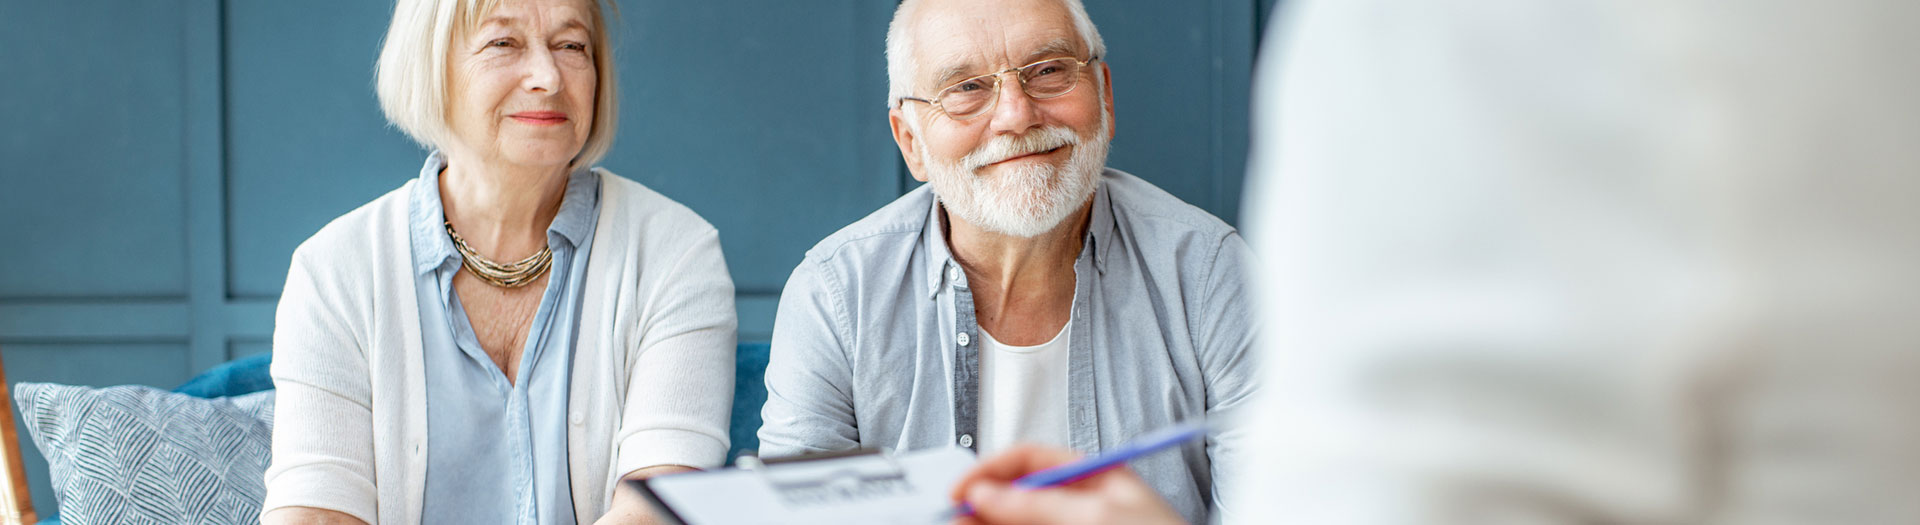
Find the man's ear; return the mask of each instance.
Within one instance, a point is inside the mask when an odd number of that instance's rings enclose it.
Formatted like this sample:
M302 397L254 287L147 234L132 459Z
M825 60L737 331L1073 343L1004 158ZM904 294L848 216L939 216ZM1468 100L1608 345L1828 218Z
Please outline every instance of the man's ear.
M894 108L889 110L889 122L893 138L903 157L904 161L913 177L917 180L923 182L929 181L923 170L920 153L916 149L916 135L911 124L907 119L911 117L902 106Z
M1103 60L1098 63L1101 69L1102 93L1102 101L1108 113L1109 138L1111 139L1117 128L1115 121L1118 115L1114 110L1114 101L1112 83L1112 74L1107 62Z

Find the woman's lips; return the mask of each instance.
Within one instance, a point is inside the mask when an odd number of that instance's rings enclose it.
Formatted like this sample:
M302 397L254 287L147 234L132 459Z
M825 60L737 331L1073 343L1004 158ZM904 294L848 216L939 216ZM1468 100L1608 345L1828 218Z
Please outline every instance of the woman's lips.
M529 111L511 114L509 117L519 122L531 125L542 126L547 126L563 124L568 121L567 114L553 111Z

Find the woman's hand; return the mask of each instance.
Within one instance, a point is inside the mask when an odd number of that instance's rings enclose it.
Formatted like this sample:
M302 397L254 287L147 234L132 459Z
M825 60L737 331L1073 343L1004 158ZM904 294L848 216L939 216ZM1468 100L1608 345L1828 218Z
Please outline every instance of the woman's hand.
M261 523L265 525L366 525L363 521L348 514L336 511L309 507L282 507L273 510L262 517Z
M615 491L607 513L596 521L596 525L652 525L666 522L656 515L655 510L638 488L626 482L661 475L697 471L695 468L675 465L661 465L637 469L624 476Z
M975 515L957 520L958 524L975 525L1070 524L1116 524L1139 525L1182 524L1182 518L1149 486L1129 469L1122 466L1067 485L1028 491L1014 489L1010 484L1023 475L1080 459L1080 454L1071 451L1027 445L1020 445L989 458L979 464L956 484L952 494L954 501L970 503Z

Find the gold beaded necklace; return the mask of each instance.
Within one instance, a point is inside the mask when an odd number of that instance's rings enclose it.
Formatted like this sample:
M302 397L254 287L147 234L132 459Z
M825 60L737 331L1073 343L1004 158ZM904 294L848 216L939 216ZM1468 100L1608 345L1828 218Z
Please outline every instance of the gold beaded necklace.
M456 249L463 257L462 266L490 285L506 288L517 288L531 283L543 276L551 268L552 252L550 247L543 247L540 251L525 259L516 262L503 264L486 259L468 245L466 241L455 231L450 221L445 221L445 227Z

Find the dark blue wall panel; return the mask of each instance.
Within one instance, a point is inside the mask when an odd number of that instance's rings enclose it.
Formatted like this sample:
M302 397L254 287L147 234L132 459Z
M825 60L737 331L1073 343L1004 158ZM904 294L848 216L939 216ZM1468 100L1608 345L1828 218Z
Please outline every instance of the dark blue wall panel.
M423 154L405 136L387 125L373 92L373 68L391 11L390 2L228 2L225 14L225 76L228 233L231 295L276 298L284 284L288 261L294 248L328 221L396 187L417 174Z
M604 165L694 208L720 230L729 265L740 291L756 295L776 294L806 247L900 195L898 153L891 141L885 114L884 34L893 7L890 2L797 2L786 0L745 1L632 3L626 6L624 40L619 52L623 90L623 126L618 144Z
M1232 222L1236 220L1245 161L1255 4L1245 1L1171 2L1148 0L1110 1L1088 1L1087 9L1106 42L1113 79L1116 130L1108 165L1138 175L1179 197Z
M99 4L88 2L13 2L0 7L0 114L0 237L5 262L0 262L0 297L65 298L77 297L184 296L187 265L182 180L185 159L179 134L184 123L182 15L166 3Z

